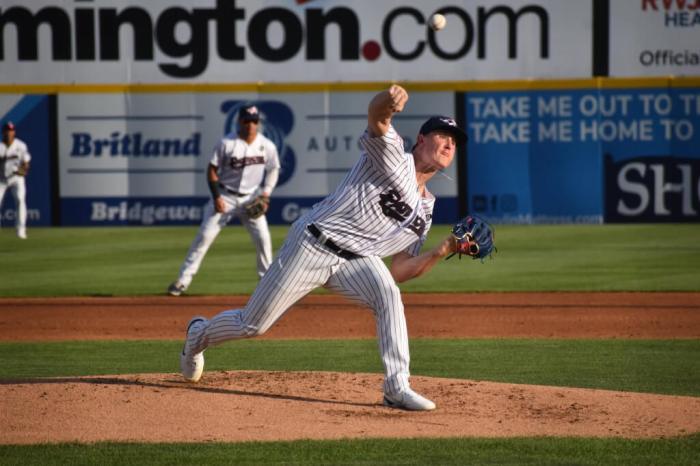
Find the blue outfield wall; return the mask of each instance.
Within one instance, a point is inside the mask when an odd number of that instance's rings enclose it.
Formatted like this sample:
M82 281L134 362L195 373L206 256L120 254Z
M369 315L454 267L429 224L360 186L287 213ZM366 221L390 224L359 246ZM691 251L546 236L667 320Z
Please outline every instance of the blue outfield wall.
M496 223L700 222L700 87L695 79L680 85L670 80L640 80L632 86L611 88L608 80L559 83L559 89L548 88L549 82L500 84L475 90L467 85L445 92L414 92L414 101L442 99L442 107L448 108L456 89L463 90L459 107L469 135L466 170L459 174L466 189L459 193L471 213L479 213ZM52 118L51 95L27 94L6 97L1 114L17 123L19 137L27 142L33 158L28 183L29 226L51 225L53 215L59 225L180 225L200 223L203 204L207 201L202 162L177 192L164 196L138 195L142 173L129 180L129 192L113 196L100 195L100 186L92 186L89 196L85 183L94 182L95 176L86 176L66 185L79 195L65 194L52 198L60 190L51 184L60 179L52 169L67 170L51 139ZM315 134L315 114L300 106L296 145L303 156L317 158L302 171L310 181L312 171L329 164L327 182L318 188L313 182L275 191L268 218L271 224L289 224L322 198L322 190L332 190L343 175L342 170L358 152L352 147L343 153L309 152L308 134ZM442 192L437 201L433 223L452 223L458 215L459 198ZM359 134L362 122L342 120L332 126L334 135ZM13 223L14 202L9 192L2 207L3 226ZM409 119L399 121L409 136L425 115ZM339 92L343 105L355 94ZM284 98L296 102L293 92ZM205 188L191 189L197 183Z
M25 142L31 155L30 170L26 180L27 226L47 226L52 224L52 149L51 132L50 95L23 95L10 107L0 106L0 121L13 121L16 126L16 137ZM3 227L9 227L14 225L16 217L16 208L13 196L7 189L0 211Z
M151 225L190 225L200 223L205 204L210 200L204 197L157 198L117 197L107 198L61 198L61 225L117 226L122 225L134 226ZM297 197L273 197L267 216L268 222L272 224L291 224L323 198ZM439 200L440 210L436 207L433 223L453 223L457 204L457 198L445 198ZM230 223L237 224L238 220L234 218Z
M470 139L467 150L467 200L470 211L479 213L498 223L700 222L700 88L649 87L629 89L600 89L500 91L468 92L465 96L466 123Z
M206 182L206 168L211 159L212 149L225 133L237 132L237 112L244 103L255 102L262 116L261 131L278 146L282 168L279 181L273 193L268 219L271 224L288 224L336 188L358 159L361 151L359 139L366 128L367 103L377 91L359 88L339 91L320 88L308 94L290 90L251 94L218 92L138 93L129 92L97 93L86 99L81 93L59 95L57 102L57 118L59 131L58 162L61 186L59 200L61 225L178 225L199 223L209 192ZM442 90L414 93L412 109L397 115L395 123L409 148L421 124L431 115L422 113L429 106L442 114L454 113L456 93ZM458 216L457 170L455 165L430 181L430 189L438 198L433 217L435 222L452 223Z

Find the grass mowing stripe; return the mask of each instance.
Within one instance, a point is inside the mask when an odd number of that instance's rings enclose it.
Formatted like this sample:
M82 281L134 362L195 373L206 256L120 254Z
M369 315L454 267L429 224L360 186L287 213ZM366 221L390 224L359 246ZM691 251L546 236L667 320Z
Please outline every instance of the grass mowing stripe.
M412 373L436 376L448 372L450 377L478 379L502 382L605 389L696 396L700 396L700 340L554 340L550 339L442 340L425 339L412 341L412 347L419 356L412 363Z
M414 339L411 343L412 359L411 374L515 383L594 388L666 394L700 396L700 340L532 340L528 339L468 340ZM78 341L43 343L0 343L0 355L3 361L2 378L40 377L159 372L179 372L178 357L182 342L164 341ZM375 340L242 340L207 349L207 370L308 370L382 373Z
M697 265L700 261L700 224L656 225L496 225L498 251L494 260L480 264L476 261L444 261L423 277L400 285L404 292L537 291L700 291ZM163 294L168 284L175 278L197 227L162 227L32 228L26 241L15 238L13 231L0 230L0 296L29 296L144 295ZM229 226L222 232L214 243L188 293L197 295L251 293L257 283L254 248L245 229L240 226ZM450 231L450 225L434 225L425 247L431 247ZM274 251L278 250L287 233L287 226L271 227Z
M0 446L0 455L3 465L25 466L51 464L123 466L148 464L152 466L169 465L226 465L237 464L274 465L373 465L377 464L410 465L438 464L443 465L592 465L694 465L700 456L700 434L681 438L644 440L561 438L469 439L384 439L317 441L185 444L137 444L99 443L90 445L66 444L27 446Z

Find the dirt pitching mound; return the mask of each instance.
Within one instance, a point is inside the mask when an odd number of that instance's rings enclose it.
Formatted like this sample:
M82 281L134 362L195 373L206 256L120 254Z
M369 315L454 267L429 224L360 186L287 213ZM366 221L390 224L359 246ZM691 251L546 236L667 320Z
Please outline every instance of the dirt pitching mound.
M304 372L226 371L206 373L199 384L186 383L176 374L157 374L80 377L0 382L0 444L117 441L159 442L248 441L390 437L461 437L568 436L643 438L677 436L700 431L700 398L573 388L521 385L413 376L412 387L436 401L438 407L436 411L415 413L386 408L381 405L381 374L367 374Z

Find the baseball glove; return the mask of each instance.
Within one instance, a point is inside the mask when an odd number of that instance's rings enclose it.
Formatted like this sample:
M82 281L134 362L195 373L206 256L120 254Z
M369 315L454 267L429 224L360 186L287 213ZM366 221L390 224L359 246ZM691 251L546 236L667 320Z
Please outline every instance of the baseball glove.
M497 251L495 247L495 231L491 225L483 219L475 215L470 215L461 220L453 226L452 232L457 248L457 252L449 255L446 260L458 253L460 260L462 255L467 255L475 259L483 260L487 257L491 256L492 253Z
M24 166L19 166L15 172L15 175L24 177L25 175L26 177L27 172L26 168Z
M263 215L266 211L269 205L269 198L264 196L258 196L249 203L245 205L245 211L249 218L254 219L258 218Z

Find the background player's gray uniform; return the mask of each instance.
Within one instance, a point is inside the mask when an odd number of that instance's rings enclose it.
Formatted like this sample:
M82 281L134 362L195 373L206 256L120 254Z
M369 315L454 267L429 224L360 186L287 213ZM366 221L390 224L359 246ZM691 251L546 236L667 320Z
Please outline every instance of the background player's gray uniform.
M31 156L25 143L16 137L9 146L0 140L0 205L1 205L8 187L14 195L17 213L17 219L16 223L17 233L21 238L26 237L26 221L27 217L26 198L26 185L24 176L17 175L17 171L23 163L30 163Z
M192 354L231 339L259 335L267 330L298 300L320 285L371 307L375 315L379 348L385 371L384 393L397 393L409 388L409 356L408 339L403 305L398 287L382 258L404 251L417 256L431 225L434 198L428 191L423 198L419 192L413 157L405 152L401 138L392 126L384 136L370 138L366 132L360 140L364 150L357 163L336 190L293 225L281 250L244 309L224 311L202 325L200 330L189 334L188 346Z
M203 218L199 231L190 248L180 271L178 282L187 288L196 274L207 251L224 226L235 216L239 218L243 226L247 229L256 248L258 274L261 278L270 265L272 257L272 247L268 224L265 215L253 219L246 214L244 205L263 193L269 196L277 183L280 166L278 152L275 144L259 132L250 145L233 132L222 139L215 149L209 164L217 167L221 195L227 206L227 211L223 213L216 212L213 200L209 201L205 207Z

